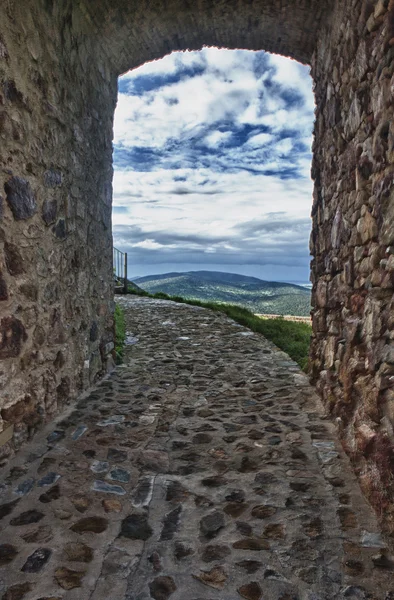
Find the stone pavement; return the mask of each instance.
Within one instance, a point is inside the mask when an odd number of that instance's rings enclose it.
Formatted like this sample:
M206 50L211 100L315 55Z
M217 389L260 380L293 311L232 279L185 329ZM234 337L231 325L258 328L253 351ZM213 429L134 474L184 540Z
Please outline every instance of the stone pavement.
M5 600L150 600L303 600L364 599L385 600L394 599L394 563L370 507L366 503L336 438L334 427L325 419L315 394L304 375L292 361L269 342L219 314L184 305L133 297L118 299L126 310L129 335L124 363L111 376L33 440L1 473L0 496L0 599Z

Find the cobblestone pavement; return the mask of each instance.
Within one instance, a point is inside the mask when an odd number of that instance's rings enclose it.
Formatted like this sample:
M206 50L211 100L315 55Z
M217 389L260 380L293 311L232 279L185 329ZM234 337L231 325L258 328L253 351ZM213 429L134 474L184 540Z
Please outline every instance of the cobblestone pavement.
M371 510L364 500L346 458L336 441L334 428L323 416L316 397L305 376L291 360L270 343L219 314L179 304L136 298L123 298L118 301L126 308L129 335L125 361L110 377L33 440L1 474L0 519L0 599L5 600L102 600L240 600L306 600L363 599L388 600L394 598L394 564Z

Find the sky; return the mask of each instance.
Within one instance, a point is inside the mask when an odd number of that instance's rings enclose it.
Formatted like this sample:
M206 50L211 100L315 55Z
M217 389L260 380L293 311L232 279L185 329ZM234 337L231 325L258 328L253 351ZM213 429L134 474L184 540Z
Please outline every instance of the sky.
M128 255L128 270L130 277L178 271L213 270L244 274L270 280L307 282L309 278L309 238L311 227L312 184L310 174L314 100L309 68L289 59L263 52L204 48L198 52L175 52L160 60L148 63L120 77L118 99L114 125L114 180L113 223L114 245Z

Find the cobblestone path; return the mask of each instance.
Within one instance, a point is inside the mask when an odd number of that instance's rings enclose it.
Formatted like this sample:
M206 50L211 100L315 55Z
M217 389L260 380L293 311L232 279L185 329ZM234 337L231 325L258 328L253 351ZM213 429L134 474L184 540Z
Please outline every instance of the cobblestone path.
M309 600L364 599L385 600L394 599L394 566L373 514L363 498L346 459L335 439L334 427L323 417L315 394L296 365L262 337L243 328L219 314L170 302L124 297L129 335L124 365L41 434L1 473L0 520L0 597L4 600L100 600L150 600Z

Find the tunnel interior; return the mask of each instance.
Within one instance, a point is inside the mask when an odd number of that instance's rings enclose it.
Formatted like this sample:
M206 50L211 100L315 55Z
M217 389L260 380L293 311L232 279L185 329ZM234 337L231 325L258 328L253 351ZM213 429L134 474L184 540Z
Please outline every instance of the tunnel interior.
M311 243L313 294L313 336L310 363L311 376L330 414L337 420L344 446L352 459L363 489L392 531L394 527L393 483L394 363L393 329L394 245L394 127L393 123L394 51L394 4L386 0L339 0L322 3L317 0L176 1L132 2L125 0L78 1L28 0L22 4L9 0L0 7L0 253L0 309L1 461L5 461L42 425L113 367L113 328L112 235L111 230L113 117L117 96L117 78L123 72L175 50L198 49L204 45L275 52L311 65L316 102L312 173L314 184Z

